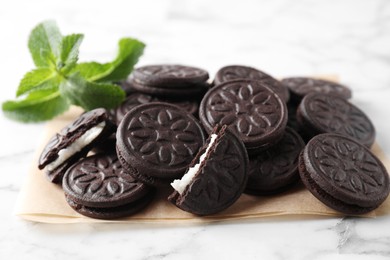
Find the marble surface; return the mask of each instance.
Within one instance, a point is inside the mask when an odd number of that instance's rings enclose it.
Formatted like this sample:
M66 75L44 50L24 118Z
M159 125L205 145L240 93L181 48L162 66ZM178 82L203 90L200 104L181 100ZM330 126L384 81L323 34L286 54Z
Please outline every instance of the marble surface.
M386 0L257 1L253 0L229 1L190 0L96 1L28 1L14 0L0 2L0 72L2 76L0 101L13 98L20 79L33 65L26 46L28 35L33 26L45 19L56 19L64 34L78 32L83 32L86 36L82 45L80 59L84 61L92 60L105 61L114 57L117 39L124 36L132 36L143 40L148 46L140 64L161 63L182 63L206 68L212 76L220 66L234 63L250 65L264 70L277 77L296 75L337 74L342 82L350 86L354 92L353 101L371 117L377 129L377 140L390 158L390 123L388 119L390 88L390 2ZM0 113L0 205L0 259L89 259L93 257L112 259L206 259L218 257L227 259L390 259L390 215L373 219L345 218L306 218L288 217L235 222L226 222L203 225L157 225L89 224L55 225L26 222L13 215L12 211L39 141L44 124L25 125L8 120Z

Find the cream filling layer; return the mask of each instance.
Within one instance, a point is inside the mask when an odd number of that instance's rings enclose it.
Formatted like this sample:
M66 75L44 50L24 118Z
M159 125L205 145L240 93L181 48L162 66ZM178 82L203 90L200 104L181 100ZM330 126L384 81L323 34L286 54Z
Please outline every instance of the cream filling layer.
M189 168L187 172L181 179L177 179L172 182L171 185L180 195L182 195L187 186L192 182L196 174L199 170L202 163L205 160L208 153L211 148L215 142L217 138L217 134L212 134L210 140L208 147L207 147L205 152L200 156L199 161L199 162L192 167Z
M88 130L82 135L72 143L72 144L65 148L60 150L58 153L58 158L54 161L49 164L44 168L48 170L49 171L51 171L55 169L59 166L76 153L80 151L87 145L91 143L102 132L106 124L104 121Z

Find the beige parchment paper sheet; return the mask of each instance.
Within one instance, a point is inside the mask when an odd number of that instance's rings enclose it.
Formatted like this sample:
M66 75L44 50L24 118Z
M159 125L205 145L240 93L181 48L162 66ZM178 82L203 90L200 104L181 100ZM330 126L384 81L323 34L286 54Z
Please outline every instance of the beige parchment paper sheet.
M26 220L47 223L82 223L105 222L139 223L143 222L152 223L164 223L171 224L180 222L185 223L197 223L228 220L248 219L277 216L331 216L343 216L343 215L327 207L320 202L308 191L304 188L303 184L299 183L289 191L277 195L258 197L243 194L237 202L226 210L216 215L205 217L198 217L186 212L180 210L166 200L172 190L160 190L155 199L148 207L139 213L123 219L115 220L99 220L85 217L77 213L66 203L63 192L60 186L51 183L47 181L44 173L37 168L38 157L49 138L70 122L82 112L80 109L74 107L63 115L49 122L42 134L42 139L41 144L38 148L24 184L20 193L18 199L15 209L15 214ZM382 215L386 215L390 213L390 196L378 209L363 216L364 217L373 217ZM380 159L388 170L390 169L390 161L387 159L377 143L375 143L372 150Z

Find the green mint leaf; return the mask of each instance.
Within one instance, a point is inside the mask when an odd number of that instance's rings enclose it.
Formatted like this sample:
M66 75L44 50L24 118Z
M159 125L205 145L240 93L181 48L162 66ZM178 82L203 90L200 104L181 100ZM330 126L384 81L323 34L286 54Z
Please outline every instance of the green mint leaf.
M100 64L102 63L92 62L87 62L83 63L78 63L74 70L76 73L76 71L84 78L89 81L95 81L95 80L100 78L107 74L107 73L112 67L110 63Z
M57 65L56 62L60 55L61 44L62 38L61 34L55 22L53 21L46 21L36 26L32 31L29 38L28 46L32 56L34 62L37 67L52 67Z
M18 121L27 122L36 122L43 121L51 119L60 114L64 112L69 109L69 104L67 100L63 98L58 90L50 90L47 89L43 90L35 91L29 94L26 98L22 100L12 101L7 101L2 104L2 108L5 115L10 118Z
M16 96L18 96L29 93L33 91L45 89L51 89L55 88L58 89L59 84L61 80L57 73L53 72L50 68L39 68L26 73L21 81L17 90Z
M87 81L77 73L75 73L69 77L60 84L60 89L61 95L65 97L73 104L80 106L86 110L90 110L98 107L111 108L118 106L125 98L125 94L123 90L117 85L105 83L95 83Z
M98 81L102 82L109 81L118 81L126 79L127 77L133 69L134 65L138 62L139 57L143 54L143 51L145 47L145 44L135 39L129 38L124 38L119 41L119 50L116 58L111 64L112 68L108 74L98 80Z
M113 82L122 80L127 78L127 77L133 69L134 65L138 62L139 57L143 54L143 51L145 47L145 44L135 39L129 38L124 38L119 41L119 48L117 56L112 62L103 64L97 63L96 62L82 63L78 64L74 71L79 73L85 78L90 81L105 82Z
M65 74L71 70L76 64L78 60L79 48L80 45L84 37L82 34L73 34L63 37L61 47L61 55L60 59L61 61L61 65L59 69Z

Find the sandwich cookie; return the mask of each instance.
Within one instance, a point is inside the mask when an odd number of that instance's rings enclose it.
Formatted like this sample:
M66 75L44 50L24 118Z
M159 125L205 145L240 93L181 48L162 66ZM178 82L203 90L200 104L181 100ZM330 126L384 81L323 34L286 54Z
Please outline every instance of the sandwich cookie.
M254 68L245 66L237 65L233 65L229 66L226 66L220 69L216 74L214 81L214 85L218 85L225 82L240 79L247 79L258 80L275 92L286 102L289 100L289 93L288 89L277 80L271 76L264 72Z
M305 77L289 77L291 78L286 78L281 81L282 85L283 85L290 91L292 102L299 103L302 98L306 95L313 92L321 93L326 94L331 94L342 98L347 99L351 98L352 94L351 90L347 87L343 85L330 81L311 78Z
M243 79L244 80L229 81L216 86L210 89L202 99L199 110L199 117L206 130L210 133L217 124L226 125L242 140L250 154L255 154L260 152L277 143L283 136L287 121L287 110L285 102L273 91L259 81Z
M225 126L221 127L217 126L211 134L206 143L199 151L189 167L185 175L180 179L175 180L171 184L175 190L167 199L181 209L197 215L208 215L217 213L231 206L241 195L246 185L248 176L248 156L245 147L240 139Z
M375 129L372 123L366 114L358 108L343 98L332 95L320 93L310 93L304 97L297 110L297 120L300 126L300 129L308 136L312 137L317 134L324 133L335 133L347 136L355 139L367 147L371 147L375 139Z
M273 194L285 191L292 184L299 180L298 165L298 161L299 155L305 146L304 142L297 132L287 126L284 137L275 145L249 160L249 173L248 182L244 193L255 195L264 195Z
M204 144L205 138L202 127L195 118L178 107L167 103L159 103L155 102L138 106L129 111L118 126L116 147L118 156L125 169L132 175L139 180L145 183L156 186L167 184L173 179L181 176L185 171L198 151Z
M61 183L63 175L68 167L81 158L86 156L92 147L107 137L115 131L115 127L108 119L108 115L105 109L99 108L90 111L83 114L70 124L65 127L51 138L40 156L38 163L38 168L45 170L48 180L55 183Z
M124 217L135 213L144 208L152 199L154 194L153 190L144 184L135 180L132 176L125 171L119 161L115 153L109 154L98 154L81 160L68 169L64 176L62 185L68 204L79 213L89 217L103 219L110 219Z
M385 168L378 158L367 148L355 140L338 134L321 134L311 139L301 154L299 160L299 170L300 176L304 184L311 193L318 199L329 207L346 214L354 215L366 213L376 208L386 199L389 194L390 189L389 182L389 176Z

